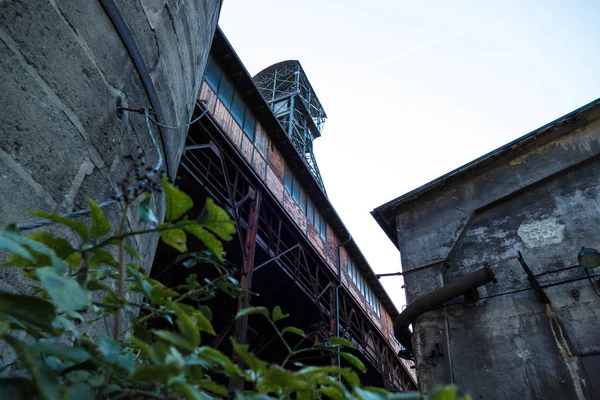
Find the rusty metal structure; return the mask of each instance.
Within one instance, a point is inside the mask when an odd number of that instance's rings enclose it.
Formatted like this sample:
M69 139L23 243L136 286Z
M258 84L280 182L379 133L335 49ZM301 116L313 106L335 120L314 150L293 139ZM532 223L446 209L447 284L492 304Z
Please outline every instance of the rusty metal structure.
M399 314L325 195L315 162L307 160L307 153L312 157L312 140L317 137L325 119L324 111L306 79L298 92L280 85L270 101L259 90L221 31L217 30L213 43L209 63L197 108L197 115L207 112L205 116L190 127L178 175L179 186L193 196L195 204L202 204L203 198L212 197L237 222L237 237L225 245L229 265L239 269L241 287L247 291L235 304L224 302L214 305L220 309L213 322L220 333L215 341L216 345L228 346L223 338L233 334L236 340L262 352L261 356L274 361L280 361L285 355L277 344L264 340L272 335L258 318L241 319L232 325L230 316L250 304L272 308L277 305L290 314L289 324L305 330L319 329L327 334L338 334L356 345L358 354L369 368L362 380L365 385L377 385L395 391L417 390L416 378L408 362L397 356L402 347L395 341L392 331L392 322ZM379 314L372 309L348 277L347 266L350 260L364 278L363 285L369 285L373 300L382 305ZM281 101L285 92L295 108L304 107L301 118L293 116L292 109L285 118L273 111L274 105ZM345 362L325 353L312 357L311 363L331 365ZM283 183L293 172L294 176L294 189L290 189ZM298 62L286 62L291 70L302 71ZM305 141L297 140L301 132ZM296 198L289 192L300 193Z
M254 80L261 93L282 125L293 145L304 158L308 167L324 192L325 188L314 156L312 143L316 138L320 137L323 126L327 116L300 63L296 60L288 60L269 66L254 76Z

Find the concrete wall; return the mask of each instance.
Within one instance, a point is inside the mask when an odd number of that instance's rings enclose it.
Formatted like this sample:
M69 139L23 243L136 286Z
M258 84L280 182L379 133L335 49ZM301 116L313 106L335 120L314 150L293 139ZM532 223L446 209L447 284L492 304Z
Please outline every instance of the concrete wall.
M148 164L156 165L158 157L146 127L143 115L133 113L117 114L117 104L133 107L147 107L152 106L125 46L99 0L87 1L63 0L15 1L2 2L0 13L0 109L0 224L21 223L35 219L26 212L34 208L61 214L86 207L85 195L100 202L117 192L116 182L124 178L127 166L122 157L139 146L145 150ZM220 10L220 1L179 0L117 1L117 6L132 33L148 68L167 124L176 125L189 121L201 85L203 72ZM178 165L187 129L167 130L164 139L170 172L174 172ZM144 263L147 268L151 266L157 237L140 238L135 244L145 257ZM20 289L20 283L2 269L2 282ZM118 205L107 210L114 223L118 213ZM132 227L136 225L137 219L133 214L129 220ZM154 125L156 138L160 145L159 131Z
M138 145L145 150L147 163L155 166L159 157L147 130L143 115L131 113L117 114L117 104L133 107L150 107L151 103L129 54L99 0L82 1L70 0L13 0L1 2L0 13L0 210L0 224L21 223L36 220L26 211L40 209L48 212L65 213L87 207L86 195L100 203L119 191L116 183L124 178L128 167L122 156L135 150ZM117 6L130 29L148 68L167 124L178 125L189 121L202 81L202 76L220 11L220 1L204 0L133 0L117 2ZM173 175L178 165L187 129L166 130L164 152ZM3 266L0 270L0 291L28 293L31 281L22 280L20 272ZM151 267L158 236L133 237L130 243L144 258L143 265L147 270ZM0 343L0 365L11 363L15 355L5 343ZM114 226L119 220L119 204L104 209ZM102 321L86 325L82 327L93 334L105 330ZM128 229L139 227L136 209L128 215ZM53 226L48 229L74 239L68 230ZM159 129L153 129L160 147ZM162 200L155 194L154 204L162 204ZM159 205L156 213L162 218L164 212ZM5 368L2 375L16 373Z
M560 269L577 265L577 254L582 246L600 248L600 106L596 105L548 128L525 146L483 166L477 167L408 203L397 206L395 211L398 240L404 272L429 264L433 266L405 276L409 302L489 263L498 280L479 289L480 301L466 302L462 298L420 317L414 327L413 340L421 389L427 393L435 384L456 383L476 399L573 399L592 398L591 377L582 367L582 357L600 353L600 299L582 268ZM544 289L552 304L541 304L517 259L517 250L521 252L541 285L558 284ZM587 278L568 283L561 282L578 278ZM594 284L600 292L600 283Z

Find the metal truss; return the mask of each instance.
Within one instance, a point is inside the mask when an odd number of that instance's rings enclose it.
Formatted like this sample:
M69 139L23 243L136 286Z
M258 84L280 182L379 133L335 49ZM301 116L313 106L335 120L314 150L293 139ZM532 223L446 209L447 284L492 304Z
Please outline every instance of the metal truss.
M257 75L255 79L255 83L268 103L284 129L293 145L302 157L324 193L326 192L313 151L313 140L319 136L327 117L323 108L300 65L297 61L288 61L273 65Z
M265 188L254 178L248 168L244 168L231 147L232 155L216 143L221 132L215 132L218 128L210 122L199 122L189 133L181 165L205 191L224 207L236 222L243 263L241 284L243 289L250 291L252 282L252 274L260 269L277 267L284 271L297 286L316 306L320 313L314 319L327 325L335 333L335 289L337 278L327 265L324 259L312 246L276 202L270 198ZM384 384L389 390L402 391L417 390L416 385L389 344L350 293L342 290L340 294L340 333L354 343L360 352L382 376ZM237 323L235 329L236 341L245 342L247 324ZM250 298L243 298L238 305L240 309L249 304ZM255 265L255 251L261 253L261 263ZM329 248L325 251L335 254L335 249Z

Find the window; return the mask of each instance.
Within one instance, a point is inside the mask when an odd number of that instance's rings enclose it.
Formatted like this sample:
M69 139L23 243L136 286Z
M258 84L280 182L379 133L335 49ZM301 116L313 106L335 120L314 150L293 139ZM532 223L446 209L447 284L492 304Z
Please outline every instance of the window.
M321 219L320 235L321 237L324 241L327 241L327 228L325 220L322 218Z
M231 110L232 100L233 100L234 88L232 83L230 79L224 75L221 78L219 87L218 96L227 110Z
M254 116L248 107L246 109L244 121L243 128L244 133L249 137L251 141L254 141L255 137L255 131L256 121Z
M284 185L287 191L291 194L292 192L292 186L294 178L291 172L287 167L285 171L285 176Z
M246 104L242 95L236 91L232 82L224 73L220 66L212 56L209 56L205 74L205 79L207 83L215 92L223 104L248 137L254 142L255 132L256 121L254 116Z
M301 210L306 216L308 221L312 224L317 232L323 240L327 241L327 227L325 219L319 213L296 177L292 173L290 169L286 167L284 179L284 186L287 191L292 197Z
M292 197L297 204L299 204L300 193L301 189L298 180L294 179L293 183L292 192Z
M219 67L216 63L212 56L209 56L206 69L205 77L206 81L211 88L216 92L218 91L219 81L221 73L221 69Z
M246 108L244 101L238 93L235 93L232 103L231 110L231 114L234 119L240 127L243 127Z
M312 202L309 198L307 198L306 215L308 220L314 225L314 217L315 211L314 206Z
M365 298L367 302L380 318L381 314L380 305L373 291L358 270L356 266L352 262L349 258L347 267L349 276L356 286L360 292Z

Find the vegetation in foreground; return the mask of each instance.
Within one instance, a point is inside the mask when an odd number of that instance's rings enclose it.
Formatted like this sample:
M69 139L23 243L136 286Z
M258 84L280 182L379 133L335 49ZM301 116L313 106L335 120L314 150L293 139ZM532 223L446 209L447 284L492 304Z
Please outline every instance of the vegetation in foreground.
M95 202L88 198L91 215L89 224L41 211L32 212L36 216L66 226L78 237L77 244L42 229L24 237L13 225L0 230L0 249L6 249L10 256L3 265L19 267L25 277L31 281L32 295L16 294L0 291L0 337L16 354L14 362L3 367L0 382L0 398L5 399L194 399L228 398L245 399L320 399L422 399L420 393L391 393L381 388L361 386L360 375L367 369L359 358L347 351L355 346L344 338L328 337L285 325L286 314L279 308L250 307L241 311L235 318L265 318L289 354L281 363L269 363L256 356L246 345L230 340L237 361L208 344L206 339L216 335L212 322L213 312L205 303L218 295L237 297L242 293L233 271L225 267L222 242L231 240L236 228L227 213L208 198L199 217L193 219L188 215L193 206L192 199L169 183L164 177L160 183L152 173L141 176L136 170L136 177L121 182L123 210L119 227L113 227ZM181 253L174 262L186 269L200 263L214 269L214 279L200 279L194 274L188 275L185 284L170 288L149 276L140 265L141 257L128 243L134 235L159 234L162 241ZM337 352L352 367L312 366L291 361L295 355L310 352ZM150 193L164 191L166 216L164 223L159 224L152 207ZM136 209L145 228L139 231L126 231L126 217L130 208ZM456 387L437 388L429 397L438 400L459 400ZM93 338L86 331L89 325L104 322L106 334ZM207 251L188 253L187 242L192 238L199 240Z

